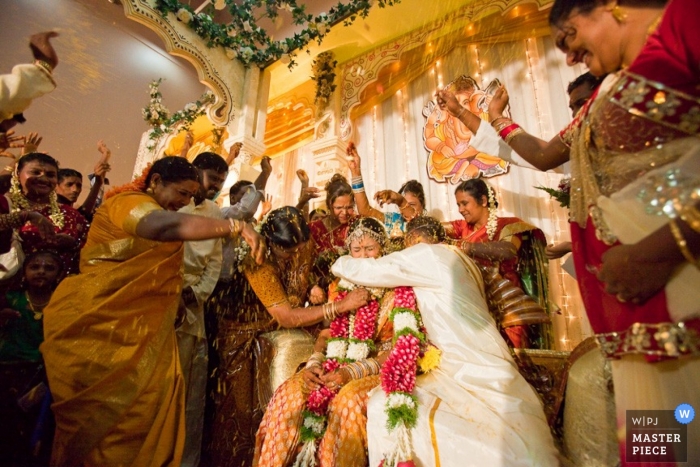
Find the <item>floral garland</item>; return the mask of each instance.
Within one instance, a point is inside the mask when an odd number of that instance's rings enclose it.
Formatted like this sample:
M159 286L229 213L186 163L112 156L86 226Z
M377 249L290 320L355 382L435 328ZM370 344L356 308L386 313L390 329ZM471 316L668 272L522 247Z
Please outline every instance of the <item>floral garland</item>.
M347 364L356 361L366 359L374 348L374 341L379 313L379 305L378 300L384 295L384 289L370 289L373 298L364 306L359 308L353 313L342 314L334 319L330 325L331 337L328 342L326 352L326 359L323 363L323 369L325 373L330 373ZM300 436L304 445L295 462L293 467L306 467L315 466L316 442L324 435L327 423L327 411L330 404L339 389L334 390L323 385L318 389L312 391L307 400L307 405L302 415L303 419ZM345 281L341 286L339 282L339 294L334 301L341 301L355 286Z
M381 370L381 386L387 396L385 411L387 415L389 435L397 441L385 455L380 467L413 467L410 431L416 425L418 404L416 397L412 394L415 384L421 350L426 344L426 337L420 314L417 310L415 295L411 287L397 287L395 291L394 306L389 318L393 322L394 332L394 345Z
M334 83L336 74L334 70L337 65L333 52L328 51L319 54L312 64L313 78L316 83L316 92L314 104L322 108L326 106L330 97L337 87Z
M347 27L358 17L365 18L368 14L373 0L350 0L345 3L339 2L326 13L321 13L315 17L305 11L305 4L298 4L297 0L213 0L214 10L227 9L231 16L231 22L227 24L218 24L211 16L215 13L210 6L207 12L195 12L191 6L182 3L178 0L156 0L155 7L164 17L169 13L173 13L179 21L183 22L205 41L208 47L222 46L230 59L237 59L247 66L254 64L262 68L277 60L281 60L291 69L295 64L295 51L305 48L312 40L320 44L333 25L341 21ZM303 30L288 38L276 41L256 22L265 18L274 21L282 10L288 11L292 16L293 24L303 25ZM401 0L378 0L377 4L381 8L398 4Z
M569 209L570 202L571 178L566 178L561 180L556 189L541 186L537 186L534 188L547 192L550 196L558 201L561 207Z
M488 219L486 224L486 228L487 234L489 241L493 241L497 228L497 217L495 195L492 187L487 184L488 198L488 213L489 211Z
M188 103L183 109L172 114L169 111L162 103L162 96L159 87L163 79L161 78L150 83L149 88L150 101L149 105L142 109L142 113L144 120L150 124L153 128L149 134L149 139L154 140L159 138L165 134L171 132L172 128L177 126L177 133L188 130L196 119L206 113L206 106L214 101L214 94L210 91L205 92L197 101ZM153 149L150 145L148 149Z
M16 170L11 177L11 186L9 194L12 205L12 212L27 211L31 211L36 210L36 206L33 206L31 202L25 196L21 189L18 177ZM55 190L53 190L49 196L50 215L48 217L59 230L64 228L65 220L63 211L60 208Z

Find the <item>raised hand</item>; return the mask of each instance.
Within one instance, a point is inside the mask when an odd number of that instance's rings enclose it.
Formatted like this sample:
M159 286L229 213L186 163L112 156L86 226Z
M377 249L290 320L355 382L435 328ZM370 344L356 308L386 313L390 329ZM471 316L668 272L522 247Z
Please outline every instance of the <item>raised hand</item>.
M30 132L25 138L24 143L24 147L22 150L22 155L31 153L36 151L41 143L42 137L38 135L40 134L35 132Z
M22 136L16 135L14 130L10 130L5 133L0 133L0 151L3 151L9 148L19 148L24 146L24 142L26 137ZM7 157L15 157L11 155Z
M230 147L228 156L226 160L228 166L229 165L230 166L238 156L244 143L240 142L236 142Z
M50 39L58 36L58 33L51 31L44 32L35 34L30 37L30 45L33 55L36 60L44 61L54 69L58 63L58 57L53 47L50 42Z
M505 110L509 102L509 97L505 86L500 86L495 92L488 106L488 111L489 117L493 120L503 117L503 113Z
M309 177L307 173L302 169L297 169L296 174L300 181L303 188L308 186L309 182Z
M466 110L469 111L469 110L462 106L457 99L453 92L447 89L441 89L436 92L436 98L438 106L442 109L446 109L451 115L457 117Z
M265 173L269 175L272 171L271 160L269 156L263 156L261 162L261 170Z
M348 166L350 169L353 176L361 176L361 160L359 155L353 142L349 142L347 147L346 152L348 156Z

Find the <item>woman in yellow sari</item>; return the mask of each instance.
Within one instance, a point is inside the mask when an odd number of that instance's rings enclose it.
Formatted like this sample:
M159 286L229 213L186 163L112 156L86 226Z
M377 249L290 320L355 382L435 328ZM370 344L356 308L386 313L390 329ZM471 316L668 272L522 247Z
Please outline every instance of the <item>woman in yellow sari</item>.
M242 235L257 254L260 250L259 237L248 224L188 215L174 212L189 203L199 184L197 171L183 158L167 157L157 161L142 178L123 188L97 211L81 256L80 274L67 279L58 287L45 311L44 326L45 340L41 348L54 401L52 408L56 418L56 432L51 466L179 466L184 442L184 387L177 356L174 326L182 285L183 241Z

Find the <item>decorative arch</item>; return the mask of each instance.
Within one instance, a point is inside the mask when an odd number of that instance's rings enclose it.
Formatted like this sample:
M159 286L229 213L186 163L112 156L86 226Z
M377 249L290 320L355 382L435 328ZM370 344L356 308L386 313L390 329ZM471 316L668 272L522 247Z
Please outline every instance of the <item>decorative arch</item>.
M148 0L123 0L124 9L127 17L142 24L151 29L163 40L167 52L186 59L194 66L201 82L207 86L215 94L215 101L208 110L208 116L215 125L226 126L234 120L235 112L242 101L242 86L231 86L232 83L243 83L246 75L246 70L242 64L236 60L229 59L220 48L208 48L204 41L172 14L164 17L152 7L152 2Z

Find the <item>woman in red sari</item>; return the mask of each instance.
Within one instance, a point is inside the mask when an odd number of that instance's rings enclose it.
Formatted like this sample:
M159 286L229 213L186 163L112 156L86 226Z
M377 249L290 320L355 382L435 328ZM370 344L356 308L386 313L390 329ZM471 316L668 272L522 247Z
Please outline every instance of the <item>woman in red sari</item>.
M310 293L310 299L313 304L323 303L325 299L323 292L333 280L330 270L331 266L338 257L345 253L345 240L348 232L349 222L354 218L354 206L355 202L352 189L346 178L339 174L335 174L325 186L326 196L326 204L329 214L321 219L310 223L309 228L315 247L315 253L317 257L314 267L314 271L317 277L318 287L314 287Z
M680 403L700 407L700 297L698 259L700 252L700 157L698 153L700 127L700 30L696 22L697 2L690 0L653 1L631 0L617 3L594 0L556 0L549 18L559 48L566 54L569 65L584 62L597 77L610 73L576 119L549 143L524 133L516 124L497 118L493 122L500 134L516 152L543 171L572 160L571 218L573 251L578 282L589 319L604 352L612 361L622 463L638 461L625 453L626 410L674 410ZM700 460L700 425L691 423L688 427L688 462ZM507 91L500 89L491 102L496 118L508 102Z
M547 309L548 274L546 257L544 251L546 244L544 233L538 228L515 217L498 217L495 212L498 205L492 188L480 179L472 179L460 183L455 190L455 196L459 211L464 219L451 222L446 229L449 236L459 240L458 244L462 250L480 264L488 267L497 267L502 276L537 300L543 308ZM515 348L539 347L547 345L546 338L533 327L531 333L526 326L517 325L504 329Z
M41 153L30 153L21 157L17 165L17 169L12 179L12 187L8 196L11 203L13 212L26 211L37 211L53 223L56 234L49 238L35 225L27 223L18 229L24 253L29 254L44 249L52 249L58 252L69 275L78 273L79 252L85 241L88 225L84 217L71 207L57 202L55 189L57 184L58 162L51 156Z

